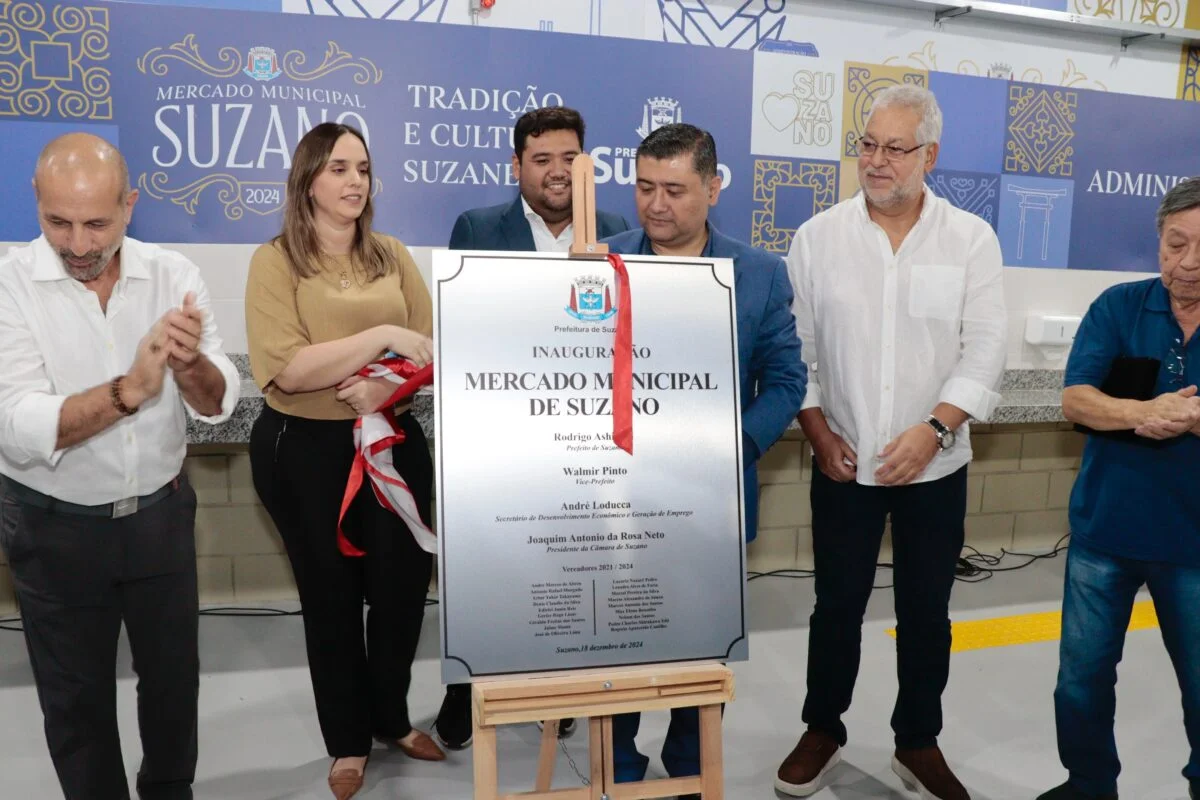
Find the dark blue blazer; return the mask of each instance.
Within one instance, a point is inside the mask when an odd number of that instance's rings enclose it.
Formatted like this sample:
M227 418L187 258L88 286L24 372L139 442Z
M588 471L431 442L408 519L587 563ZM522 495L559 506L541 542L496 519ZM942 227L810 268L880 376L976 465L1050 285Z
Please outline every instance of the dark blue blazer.
M744 462L744 490L747 541L754 540L757 530L757 460L785 431L801 409L807 387L807 368L801 357L801 347L792 310L793 292L782 258L723 235L710 225L708 243L702 255L706 258L732 258L734 265ZM611 251L623 254L654 255L650 242L641 228L605 240Z
M514 202L464 211L456 220L449 242L449 249L462 250L537 251L528 219L527 221L519 194ZM597 238L604 238L630 229L625 219L617 215L597 210Z

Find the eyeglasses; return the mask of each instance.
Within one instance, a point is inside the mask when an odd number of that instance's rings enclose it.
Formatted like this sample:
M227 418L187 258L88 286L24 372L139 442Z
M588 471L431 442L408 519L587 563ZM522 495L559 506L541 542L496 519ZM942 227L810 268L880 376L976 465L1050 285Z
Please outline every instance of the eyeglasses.
M1170 383L1174 386L1182 387L1185 381L1186 361L1186 350L1180 337L1176 337L1174 343L1167 356L1165 368L1170 376Z
M860 137L856 143L857 154L862 157L871 157L880 149L888 161L896 162L901 160L909 154L927 145L921 144L907 149L891 145L881 145L874 141L865 137Z

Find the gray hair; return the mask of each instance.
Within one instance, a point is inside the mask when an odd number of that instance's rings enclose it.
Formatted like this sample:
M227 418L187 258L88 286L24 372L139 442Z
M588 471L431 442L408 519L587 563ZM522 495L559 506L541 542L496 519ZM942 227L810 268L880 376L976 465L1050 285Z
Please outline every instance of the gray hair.
M1192 177L1181 181L1168 191L1161 202L1156 214L1156 228L1159 235L1161 235L1167 218L1174 214L1200 207L1200 178Z
M909 84L899 84L888 88L876 95L864 126L868 125L875 111L896 106L913 110L920 115L920 121L916 133L917 142L922 145L940 142L943 128L943 116L934 93L925 87Z

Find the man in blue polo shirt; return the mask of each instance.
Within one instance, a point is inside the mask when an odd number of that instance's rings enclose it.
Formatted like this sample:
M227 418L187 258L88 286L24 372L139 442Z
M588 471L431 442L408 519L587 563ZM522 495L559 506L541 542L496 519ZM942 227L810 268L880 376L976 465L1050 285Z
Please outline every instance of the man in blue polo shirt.
M792 309L793 293L783 259L720 234L708 221L708 209L716 205L721 189L715 143L710 133L691 125L679 123L664 126L651 133L637 149L635 201L642 227L605 239L613 253L733 259L734 268L746 509L745 514L747 540L755 538L757 506L756 461L783 434L802 406L808 380ZM675 708L661 754L664 767L673 778L694 775L700 772L699 716L696 708ZM613 718L614 769L617 783L642 780L649 760L635 748L640 714L623 714Z
M1116 799L1119 767L1114 735L1116 673L1136 593L1145 584L1151 593L1166 646L1178 676L1191 757L1184 770L1193 800L1200 800L1200 613L1200 496L1194 472L1200 463L1200 345L1195 334L1200 324L1200 178L1179 183L1164 197L1157 215L1161 277L1113 286L1094 301L1078 331L1066 370L1062 408L1067 419L1092 428L1070 502L1071 542L1066 571L1058 682L1055 694L1058 747L1070 780L1040 796L1039 800ZM1150 400L1120 399L1141 394Z

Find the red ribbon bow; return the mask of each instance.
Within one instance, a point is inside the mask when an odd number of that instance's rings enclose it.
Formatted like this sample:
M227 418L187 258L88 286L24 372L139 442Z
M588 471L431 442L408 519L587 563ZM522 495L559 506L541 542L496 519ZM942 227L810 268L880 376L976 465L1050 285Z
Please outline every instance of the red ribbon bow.
M428 552L437 553L436 536L422 519L406 483L393 466L391 448L404 442L406 437L396 418L393 406L401 400L412 396L422 386L433 383L433 364L419 368L407 359L391 357L366 365L357 374L365 378L386 378L398 384L396 391L376 412L358 418L354 424L355 455L347 483L338 519L337 542L340 551L344 556L360 557L366 554L346 538L342 528L344 516L362 486L365 476L369 476L376 499L384 507L402 518L419 545Z

